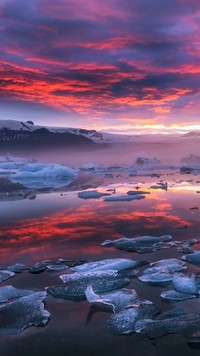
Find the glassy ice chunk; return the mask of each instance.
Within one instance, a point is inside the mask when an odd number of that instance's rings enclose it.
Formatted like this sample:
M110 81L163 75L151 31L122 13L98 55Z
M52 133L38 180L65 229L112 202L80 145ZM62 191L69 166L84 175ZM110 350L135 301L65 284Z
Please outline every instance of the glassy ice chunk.
M108 321L108 326L112 333L115 334L127 334L135 332L135 329L137 321L145 318L152 317L160 311L160 308L153 303L149 302L149 304L142 304L138 306L134 307L131 307L121 311L118 313L114 313Z
M28 268L24 265L20 263L17 263L6 267L6 269L13 272L18 273L22 272Z
M0 301L1 303L9 300L18 298L30 295L35 293L35 291L30 290L18 289L10 285L5 285L7 286L0 287Z
M194 253L190 253L181 257L182 260L189 262L194 265L200 267L200 251L194 251Z
M46 297L46 292L38 292L27 296L23 297L16 300L0 306L0 334L16 334L22 332L24 329L33 325L38 326L44 326L48 321L50 314L47 310L44 309L44 305L42 302Z
M90 286L86 289L85 293L86 297L89 302L98 302L112 306L114 312L116 313L129 307L134 306L138 307L141 304L152 304L148 300L144 300L139 297L134 289L123 289L106 293L104 293L100 295L94 292L93 288Z
M149 252L153 251L163 243L171 240L172 236L168 235L164 235L159 237L151 236L144 236L133 238L122 237L122 238L115 240L105 240L101 245L101 246L108 247L114 247L120 250L132 251L145 252Z
M145 198L145 195L122 195L118 196L112 196L104 198L104 201L108 202L117 201L125 201L140 200Z
M78 197L84 199L97 199L104 196L108 196L111 194L107 193L104 193L100 192L93 190L95 191L86 191L80 192L78 193Z
M142 282L147 283L148 283L152 285L165 285L170 284L173 278L173 274L169 274L168 272L164 272L160 271L161 272L151 273L147 273L143 274L137 278Z
M68 266L61 264L53 264L45 266L48 267L46 268L52 271L60 271L64 270L68 268Z
M183 275L179 273L175 273L173 278L172 283L173 286L178 292L183 293L190 294L194 294L198 295L199 293L199 283L196 278L194 273L190 276L183 276Z
M114 258L112 259L108 259L97 261L87 263L77 266L70 268L74 271L79 272L83 272L93 270L117 270L117 271L126 269L135 268L139 267L148 263L147 261L139 261L123 258Z
M171 258L169 259L165 259L151 263L151 266L162 269L163 268L165 268L168 272L172 273L180 271L186 270L187 268L184 262L175 258Z
M108 271L100 271L82 272L78 273L61 275L60 277L65 284L62 286L47 287L47 291L55 297L65 299L72 299L72 300L80 298L85 298L85 291L87 287L91 285L95 293L99 293L124 287L129 283L129 279L122 276L115 271L110 270Z
M15 273L8 270L0 270L0 283L15 275Z
M173 290L170 290L162 292L160 296L162 296L160 297L166 300L173 301L181 301L189 299L195 298L198 296L196 295L183 293Z
M150 338L158 338L168 334L183 334L200 330L200 318L199 315L196 319L192 318L188 319L184 318L183 319L179 318L172 318L161 320L157 320L147 319L139 320L136 324L135 329L137 333L143 333L147 334Z

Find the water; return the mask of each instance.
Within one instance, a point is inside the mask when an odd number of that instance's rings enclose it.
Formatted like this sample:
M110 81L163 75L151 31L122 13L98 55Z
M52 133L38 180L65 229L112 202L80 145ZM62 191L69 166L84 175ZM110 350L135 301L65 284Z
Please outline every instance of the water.
M113 248L104 248L99 245L106 239L115 239L123 236L132 237L147 235L159 236L168 234L173 236L173 239L182 241L187 239L199 237L200 208L200 196L196 193L199 189L198 176L192 175L180 175L174 171L169 171L159 178L169 182L169 191L148 189L153 184L160 180L149 177L130 177L126 174L114 174L114 178L107 178L103 176L90 176L80 179L68 190L36 195L35 199L27 199L5 200L0 202L0 252L1 264L7 265L18 262L28 264L47 259L56 258L65 258L75 260L95 260L119 257L135 258L152 262L164 258L175 257L179 258L183 255L177 252L177 246L152 253L140 255L117 250ZM104 307L97 308L85 301L81 302L73 302L55 299L50 296L47 299L47 309L51 314L51 319L45 328L31 327L19 335L1 336L0 349L0 355L23 356L27 355L90 356L147 355L153 356L162 355L196 355L200 352L189 347L186 338L181 335L170 335L157 340L156 344L143 335L113 336L107 328L107 320L110 315L110 311ZM110 188L115 188L118 194L123 194L139 185L144 190L149 190L151 194L147 195L143 200L128 202L104 202L103 198L98 199L85 200L78 198L78 192L82 186L98 186L99 191L105 192ZM20 288L39 290L51 285L62 284L58 277L62 272L46 271L40 274L31 274L26 271L2 283L2 286L11 284L15 287ZM140 296L158 303L164 311L171 308L170 304L165 303L160 300L160 294L163 288L144 285L136 279L132 279L128 288L135 288ZM190 312L199 311L199 299L175 303L176 307L183 307ZM198 273L199 269L188 265L188 271L194 271ZM191 207L198 207L199 210L190 210ZM198 244L192 248L200 249ZM179 179L184 180L178 184Z

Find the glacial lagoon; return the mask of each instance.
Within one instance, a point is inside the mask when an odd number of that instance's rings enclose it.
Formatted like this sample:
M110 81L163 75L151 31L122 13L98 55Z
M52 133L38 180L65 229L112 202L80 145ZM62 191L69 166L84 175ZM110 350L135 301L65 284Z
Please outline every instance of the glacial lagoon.
M69 185L47 191L43 190L26 195L9 194L1 196L0 207L1 271L11 271L9 278L1 282L1 287L11 286L17 289L5 288L1 307L3 317L0 321L0 355L47 355L92 356L145 355L147 351L149 356L164 355L198 355L200 346L200 337L198 324L199 302L198 290L199 282L199 266L188 259L192 251L198 251L200 246L199 224L200 220L199 174L195 173L182 173L178 168L150 172L145 172L135 175L125 170L106 172L84 172ZM171 237L153 244L138 243L132 249L114 246L114 243L107 247L105 241L118 241L124 237L129 240L143 236L159 237L164 236ZM75 274L72 288L79 292L82 287L80 298L59 295L58 290ZM186 291L186 298L181 298L175 286L182 284L181 275L190 284L190 274L195 275L195 285L197 289ZM120 199L131 191L144 191L143 199ZM35 307L24 327L23 313L26 313L34 302ZM101 260L108 260L108 270L95 270ZM110 288L113 281L112 269L123 269L114 279L115 286ZM97 290L90 277L95 271ZM175 268L172 258L181 260ZM164 278L166 274L169 278L157 283L157 279ZM168 259L163 265L155 262ZM150 282L145 283L146 276L151 277ZM119 199L108 199L108 197L119 197ZM128 259L123 270L124 259ZM127 321L131 320L132 330ZM138 262L131 265L130 260ZM167 187L161 187L167 181ZM137 318L137 324L132 325Z

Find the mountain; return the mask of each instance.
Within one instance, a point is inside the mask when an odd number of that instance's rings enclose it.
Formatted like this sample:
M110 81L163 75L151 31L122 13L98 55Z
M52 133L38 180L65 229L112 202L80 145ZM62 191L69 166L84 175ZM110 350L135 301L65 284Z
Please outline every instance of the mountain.
M55 148L68 147L86 149L95 149L102 147L102 144L104 141L101 134L94 130L77 129L67 128L55 128L51 127L37 126L31 121L23 122L11 120L0 120L0 146L2 149L17 148L49 148L47 147Z

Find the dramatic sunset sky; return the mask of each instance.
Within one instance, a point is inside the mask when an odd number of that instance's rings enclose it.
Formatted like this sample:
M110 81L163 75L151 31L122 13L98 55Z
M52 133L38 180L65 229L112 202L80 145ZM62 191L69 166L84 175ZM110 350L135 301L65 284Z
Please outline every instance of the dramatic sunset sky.
M169 132L200 129L200 0L0 0L0 46L1 76L0 119L33 120L36 124L103 129L108 131L131 132Z

